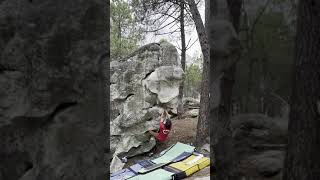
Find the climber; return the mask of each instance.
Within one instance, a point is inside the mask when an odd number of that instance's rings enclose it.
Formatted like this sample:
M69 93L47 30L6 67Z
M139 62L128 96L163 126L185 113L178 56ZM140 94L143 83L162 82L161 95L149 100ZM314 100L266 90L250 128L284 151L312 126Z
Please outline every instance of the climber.
M168 111L164 111L161 115L160 120L160 126L158 130L158 131L154 132L152 128L149 129L149 133L156 138L156 140L160 142L164 142L166 140L169 133L171 129L172 124L171 123L171 119L170 121L169 116L167 112Z
M169 118L168 112L165 109L164 111L161 115L160 120L160 126L158 130L156 131L155 132L153 128L149 128L149 130L148 130L151 135L155 137L157 144L162 143L166 140L169 134L172 127L172 124L170 119ZM157 149L156 147L155 150Z

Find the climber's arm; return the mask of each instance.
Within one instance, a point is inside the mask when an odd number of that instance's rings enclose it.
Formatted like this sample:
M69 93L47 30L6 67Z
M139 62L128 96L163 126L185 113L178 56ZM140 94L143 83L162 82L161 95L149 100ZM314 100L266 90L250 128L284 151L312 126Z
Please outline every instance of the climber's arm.
M167 115L167 113L165 109L163 113L162 113L160 118L160 122L163 122L164 117L168 116Z
M159 133L155 132L150 129L149 130L148 129L149 133L155 137L157 137Z

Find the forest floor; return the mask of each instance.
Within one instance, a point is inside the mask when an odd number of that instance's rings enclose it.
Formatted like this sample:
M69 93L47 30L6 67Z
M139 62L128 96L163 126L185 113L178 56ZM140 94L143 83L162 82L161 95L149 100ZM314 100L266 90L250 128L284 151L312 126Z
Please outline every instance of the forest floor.
M164 143L158 146L158 147L156 151L157 154L169 147L179 142L187 144L195 142L194 141L196 136L197 118L185 118L183 119L172 119L172 130L169 135L168 140ZM197 178L210 176L210 168L208 167L204 169L203 169L198 172L187 178L185 179L189 180L193 180ZM146 154L133 157L129 159L125 166L126 167L133 165L136 161L151 158L147 155L150 153L146 153Z

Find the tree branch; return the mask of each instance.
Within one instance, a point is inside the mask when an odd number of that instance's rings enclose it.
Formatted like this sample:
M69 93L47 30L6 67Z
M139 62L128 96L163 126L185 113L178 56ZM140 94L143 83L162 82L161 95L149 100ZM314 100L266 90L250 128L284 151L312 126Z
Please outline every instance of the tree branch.
M198 40L198 37L190 46L190 47L187 46L186 50L190 49Z
M172 34L177 32L181 32L179 30L175 30L173 31L161 33L157 33L156 31L155 35L161 35ZM179 27L178 29L180 29Z
M267 1L264 6L262 10L261 10L256 18L253 23L251 29L250 34L251 32L251 38L253 41L253 35L255 28L255 27L259 20L261 18L267 7L271 1L272 0L267 0Z
M177 21L175 20L172 21L164 26L157 29L151 30L146 30L142 32L156 32L160 30L165 28L166 27L174 23L175 22Z

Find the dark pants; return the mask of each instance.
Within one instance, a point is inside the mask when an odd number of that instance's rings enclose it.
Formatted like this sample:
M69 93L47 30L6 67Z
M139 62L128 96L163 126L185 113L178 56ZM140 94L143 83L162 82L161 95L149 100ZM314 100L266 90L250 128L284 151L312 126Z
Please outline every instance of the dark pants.
M159 148L163 146L163 142L161 142L156 139L156 144L151 151L152 153L156 154L160 153L161 149Z

